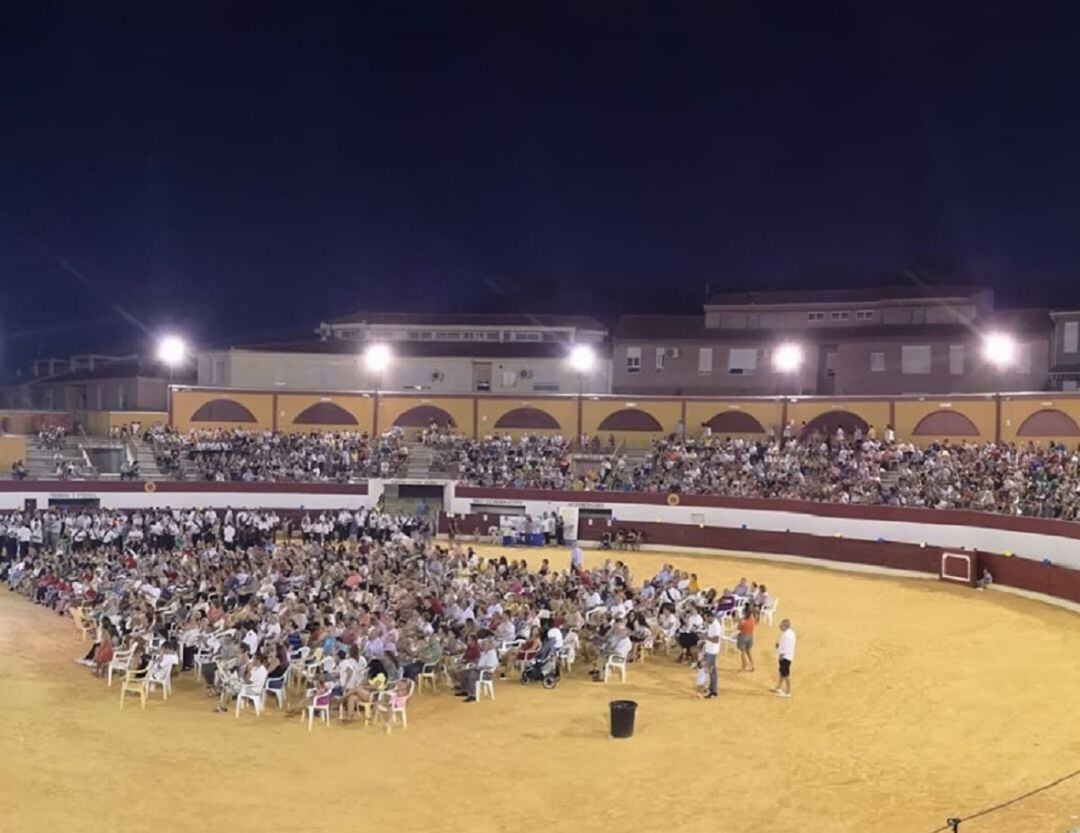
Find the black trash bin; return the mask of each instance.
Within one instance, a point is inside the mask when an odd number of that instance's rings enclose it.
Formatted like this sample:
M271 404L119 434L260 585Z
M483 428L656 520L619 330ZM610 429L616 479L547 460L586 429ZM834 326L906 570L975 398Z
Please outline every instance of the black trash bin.
M613 738L628 738L633 736L637 702L628 700L614 700L609 703L610 711L610 733Z

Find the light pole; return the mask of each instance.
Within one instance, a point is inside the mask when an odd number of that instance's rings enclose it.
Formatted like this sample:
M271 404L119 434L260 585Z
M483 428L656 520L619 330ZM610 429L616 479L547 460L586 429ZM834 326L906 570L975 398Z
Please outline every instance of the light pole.
M381 376L391 363L393 358L392 352L388 345L381 343L373 343L366 347L363 354L363 359L365 367L374 380L373 416L372 433L373 437L378 434L379 403L379 384Z
M586 375L593 370L596 362L596 352L591 346L584 344L578 344L571 349L567 359L569 366L578 376L577 431L578 442L581 443L583 435L583 405L584 379Z
M985 334L982 341L982 354L985 361L995 369L993 386L995 403L995 443L1000 443L1001 439L1002 405L1001 396L1001 386L1002 374L1015 364L1018 351L1018 345L1015 337L1008 333L997 331L993 331Z
M186 359L188 351L186 343L181 337L174 335L167 335L160 338L157 345L156 353L157 359L168 367L170 383L172 383L175 368L181 365Z
M772 367L775 372L798 379L798 395L802 394L802 369L805 357L803 347L795 342L783 342L775 347L772 353ZM785 392L782 399L781 423L779 441L783 445L787 426L788 396Z

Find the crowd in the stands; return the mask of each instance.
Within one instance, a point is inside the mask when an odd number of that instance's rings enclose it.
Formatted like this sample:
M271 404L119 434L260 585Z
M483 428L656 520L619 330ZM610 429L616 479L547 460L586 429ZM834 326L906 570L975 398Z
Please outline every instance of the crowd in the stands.
M211 481L346 481L370 478L402 477L407 465L408 447L400 430L396 429L373 437L361 432L291 433L234 429L203 429L180 433L160 425L154 425L145 432L144 439L151 444L159 469L175 477L190 475L197 479Z
M440 470L474 485L605 491L638 491L806 500L843 503L974 510L1074 520L1080 518L1080 453L1062 443L933 443L925 447L897 440L891 426L880 434L873 428L799 438L791 425L780 439L727 438L706 433L694 438L673 435L654 442L646 453L633 457L621 447L584 467L575 465L565 441L558 437L525 436L515 440L507 436L474 440L440 432L429 438Z

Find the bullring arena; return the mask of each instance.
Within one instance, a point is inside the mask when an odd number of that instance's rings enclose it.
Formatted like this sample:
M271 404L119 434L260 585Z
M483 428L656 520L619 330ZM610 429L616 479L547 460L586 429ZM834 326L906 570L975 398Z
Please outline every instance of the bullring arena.
M925 831L1039 787L1077 768L1080 746L1074 730L1080 636L1073 610L1002 590L1007 579L1045 591L1046 574L1027 575L1019 557L985 557L1002 579L988 592L937 578L942 547L900 540L916 525L931 542L972 535L971 526L931 527L929 517L831 517L785 510L781 521L793 528L768 532L780 517L718 499L626 496L614 508L652 536L688 544L675 550L648 544L644 552L585 550L585 568L599 567L606 558L625 560L638 584L668 563L697 574L702 587L730 587L742 576L766 585L780 604L775 623L758 625L755 673L741 673L735 651L720 653L720 696L713 702L696 698L692 670L661 652L629 667L627 681L594 682L579 662L553 691L497 679L494 698L464 705L444 684L409 698L407 730L337 722L308 731L297 715L268 702L265 713L217 714L194 674L177 674L171 699L152 693L144 711L134 699L121 711L117 691L71 661L87 649L70 620L5 590L0 595L0 654L5 658L0 697L0 814L4 830L267 830L505 830L523 826L566 831L627 829L698 831L724 824L769 831ZM1080 780L1074 779L960 827L966 831L1062 831L1080 823ZM133 503L243 505L295 500L340 505L344 497L297 485L288 497L242 490L190 497L192 486L161 482L155 490L115 485L102 495L112 506ZM779 617L789 617L800 639L791 700L773 695ZM495 492L447 485L447 501L461 534L491 518L467 511L479 502L491 506ZM619 741L608 737L608 701L619 698L639 703L634 737ZM510 548L485 543L482 555L551 560L554 569L569 568L569 548ZM980 543L1053 537L1029 524L1023 531L989 529ZM535 492L503 490L501 500L534 509ZM20 494L44 501L58 485L22 484ZM1036 564L1071 594L1066 568ZM889 532L890 540L857 538L864 522ZM596 539L607 525L582 522L581 537ZM353 489L352 501L369 501L371 486ZM548 495L544 509L569 496ZM304 694L291 688L290 707Z

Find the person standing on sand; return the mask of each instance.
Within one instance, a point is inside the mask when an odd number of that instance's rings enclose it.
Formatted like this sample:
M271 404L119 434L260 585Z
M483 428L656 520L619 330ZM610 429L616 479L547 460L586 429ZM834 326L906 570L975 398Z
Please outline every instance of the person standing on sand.
M714 612L710 611L707 615L707 629L705 635L704 654L705 666L708 672L708 691L706 695L707 700L718 696L717 660L721 645L722 627Z
M571 571L574 573L580 573L583 568L584 557L581 547L576 541L571 551Z
M755 670L751 653L753 645L754 633L756 621L748 605L743 611L743 617L738 624L738 634L736 638L736 644L739 651L742 666L741 671L751 672Z
M781 635L777 644L777 650L779 661L779 673L777 687L772 690L779 696L786 698L791 698L790 680L791 666L795 656L796 636L789 619L783 619L780 624Z

